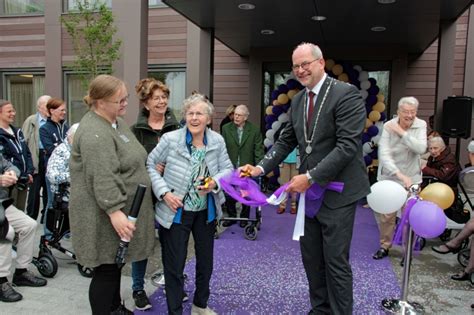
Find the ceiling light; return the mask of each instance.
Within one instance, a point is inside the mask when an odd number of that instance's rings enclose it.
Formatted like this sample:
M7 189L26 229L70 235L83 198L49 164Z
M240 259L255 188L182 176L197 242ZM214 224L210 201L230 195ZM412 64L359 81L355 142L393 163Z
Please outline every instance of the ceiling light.
M243 3L238 5L238 8L242 10L251 10L255 9L255 5L250 3Z
M312 16L311 19L315 21L323 21L327 19L325 16L315 15L316 16Z
M269 29L263 29L262 31L261 29L261 34L264 35L273 35L275 32L273 30Z
M382 26L373 26L371 29L371 31L376 32L382 32L386 30L386 27Z
M396 2L396 0L377 0L379 4L391 4Z

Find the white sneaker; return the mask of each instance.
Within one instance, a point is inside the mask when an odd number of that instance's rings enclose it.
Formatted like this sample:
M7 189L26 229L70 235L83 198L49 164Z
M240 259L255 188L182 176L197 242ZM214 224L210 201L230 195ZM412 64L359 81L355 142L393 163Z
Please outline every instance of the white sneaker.
M193 304L191 310L191 315L217 315L217 313L213 310L207 306L206 308L202 308L198 307L197 306Z

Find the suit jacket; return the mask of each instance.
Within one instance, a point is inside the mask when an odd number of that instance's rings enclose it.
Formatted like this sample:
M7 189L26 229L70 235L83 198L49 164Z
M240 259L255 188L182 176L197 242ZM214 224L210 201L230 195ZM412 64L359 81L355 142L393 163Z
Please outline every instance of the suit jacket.
M325 186L331 181L339 181L344 182L344 190L340 193L327 190L324 197L324 204L330 208L342 207L354 202L370 193L369 184L365 165L363 159L361 136L365 127L366 115L365 104L359 91L352 85L327 77L323 84L315 104L314 113L309 130L313 130L316 118L324 96L327 91L327 97L321 109L320 115L311 144L312 151L309 155L305 150L307 145L305 141L304 131L305 119L305 96L306 90L301 91L293 97L289 121L270 151L266 154L260 165L267 172L274 168L298 145L301 160L300 173L309 172L313 180L321 186Z
M235 168L247 164L256 165L263 157L264 153L262 135L258 127L247 121L244 126L241 142L239 144L236 124L232 123L225 124L222 129L222 135L225 141L229 157Z

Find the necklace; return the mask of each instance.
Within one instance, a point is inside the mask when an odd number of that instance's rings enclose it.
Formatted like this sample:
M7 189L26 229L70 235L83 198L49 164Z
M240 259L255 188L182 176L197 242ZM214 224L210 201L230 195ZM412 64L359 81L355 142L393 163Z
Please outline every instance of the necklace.
M304 125L303 123L304 130L304 134L306 145L305 151L307 154L311 154L312 150L311 144L313 140L315 133L316 128L319 118L321 111L326 100L331 87L335 79L329 78L330 81L323 98L319 108L317 114L310 136L310 138L308 138L307 122L309 118L307 114L308 112L308 107L309 105L307 99L308 97L306 92L305 101L305 106Z

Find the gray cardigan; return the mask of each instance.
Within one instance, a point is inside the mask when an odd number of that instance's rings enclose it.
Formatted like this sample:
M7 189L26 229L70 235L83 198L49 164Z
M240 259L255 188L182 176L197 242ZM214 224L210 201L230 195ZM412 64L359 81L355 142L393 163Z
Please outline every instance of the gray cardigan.
M188 185L191 181L191 157L186 144L186 134L187 128L183 128L164 134L158 144L148 156L147 165L147 170L151 179L154 194L158 197L163 195L164 193L172 191L176 195L185 197L187 191ZM230 173L233 168L232 164L228 156L224 140L221 135L207 128L206 133L207 143L205 161L209 171L210 175L217 183L220 178ZM155 218L163 227L168 228L171 226L175 213L167 205L165 201L160 198L155 205ZM225 201L224 193L218 189L213 193L215 202L217 219L222 216L221 204ZM162 177L155 167L157 163L167 163Z

